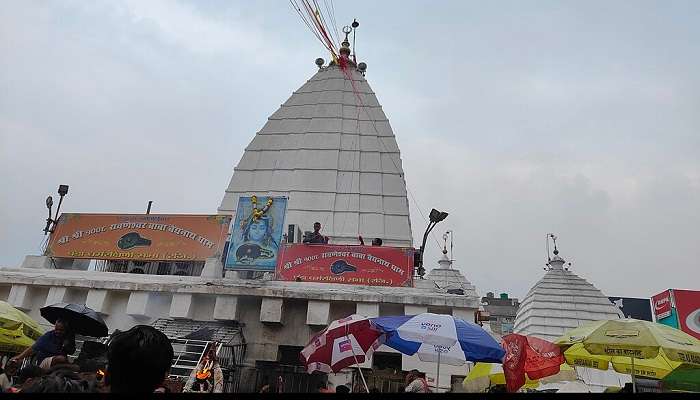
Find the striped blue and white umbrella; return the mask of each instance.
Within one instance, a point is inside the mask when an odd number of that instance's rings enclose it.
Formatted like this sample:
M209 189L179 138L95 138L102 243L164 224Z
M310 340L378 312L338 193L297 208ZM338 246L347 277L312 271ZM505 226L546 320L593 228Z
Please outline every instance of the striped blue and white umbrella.
M395 316L372 318L371 323L386 335L382 339L384 344L397 350L406 355L416 355L423 361L444 363L457 366L463 365L468 361L501 363L505 352L501 346L490 334L477 324L444 314L423 313L418 315L408 316Z

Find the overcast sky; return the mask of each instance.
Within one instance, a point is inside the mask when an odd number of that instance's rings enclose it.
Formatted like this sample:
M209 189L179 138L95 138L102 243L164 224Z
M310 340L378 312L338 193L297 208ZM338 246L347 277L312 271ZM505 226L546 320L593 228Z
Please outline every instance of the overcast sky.
M559 234L561 255L573 263L573 270L609 295L647 297L668 288L700 289L700 1L412 1L335 1L335 16L340 26L358 18L357 56L368 64L367 78L391 122L401 149L407 184L425 214L432 206L451 213L434 231L439 239L447 228L454 231L456 264L481 293L506 291L521 298L544 272L546 232ZM242 151L270 115L316 71L314 59L328 56L286 1L16 1L2 1L0 24L0 266L18 266L26 254L38 254L46 214L44 199L63 183L71 186L62 210L66 212L144 212L148 200L154 200L153 212L215 213ZM426 224L411 201L412 225L417 246ZM425 260L432 267L440 254L434 239Z

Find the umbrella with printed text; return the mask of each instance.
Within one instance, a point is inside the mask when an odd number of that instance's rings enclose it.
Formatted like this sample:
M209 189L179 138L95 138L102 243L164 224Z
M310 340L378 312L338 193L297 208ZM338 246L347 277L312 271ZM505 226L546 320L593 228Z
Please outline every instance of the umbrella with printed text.
M555 342L564 350L565 357L569 354L567 360L570 364L597 368L605 370L610 362L617 371L631 373L635 387L635 376L642 375L660 378L664 369L674 369L683 364L690 368L700 367L700 341L687 333L662 324L628 318L628 319L594 321L568 331ZM622 362L623 357L629 361L628 369ZM591 355L586 357L586 352Z
M380 345L378 339L381 333L372 326L368 318L358 315L351 315L347 317L333 321L324 330L313 336L307 345L300 353L300 359L306 367L308 374L317 371L327 373L334 373L353 365L358 365L366 361ZM360 369L360 374L364 383L364 378ZM365 382L365 390L368 387Z
M436 388L439 388L440 363L458 366L464 365L468 361L501 363L505 352L499 343L486 331L480 326L470 321L466 321L446 314L423 313L417 315L380 317L371 319L372 324L384 333L381 338L382 343L406 355L417 355L420 360L437 363L437 371Z
M682 389L693 388L693 391L700 391L700 366L670 360L662 349L657 357L645 359L634 359L634 376L653 379L661 379L667 389L675 388ZM632 375L632 361L630 357L616 356L593 355L586 350L582 343L576 343L563 352L568 365L608 370L611 365L616 372Z
M466 391L471 393L482 392L491 386L498 385L506 385L506 378L501 364L495 363L476 363L470 371L463 381L463 387ZM572 381L577 379L576 373L572 367L565 363L560 365L560 371L556 374L539 379L531 379L526 376L526 381L523 388L534 389L540 387L540 385L548 383L566 381Z

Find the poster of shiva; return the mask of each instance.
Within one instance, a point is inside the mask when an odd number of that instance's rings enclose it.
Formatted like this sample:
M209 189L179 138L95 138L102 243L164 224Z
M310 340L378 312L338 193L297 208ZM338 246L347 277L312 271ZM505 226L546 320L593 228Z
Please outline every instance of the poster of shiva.
M236 214L231 229L230 243L225 265L226 269L235 270L253 270L274 272L276 266L278 253L284 229L284 222L287 204L287 197L266 197L254 195L250 197L240 197Z

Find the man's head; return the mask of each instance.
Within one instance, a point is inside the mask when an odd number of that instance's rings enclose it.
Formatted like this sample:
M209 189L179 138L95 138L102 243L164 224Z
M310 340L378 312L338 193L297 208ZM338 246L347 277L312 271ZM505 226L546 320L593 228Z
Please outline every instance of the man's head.
M62 338L66 336L69 328L69 325L67 321L62 319L57 319L54 326L54 333L60 338Z
M174 352L169 339L161 332L151 326L137 325L129 330L115 335L110 341L107 352L107 372L106 381L112 393L151 393L162 383L169 371L171 366Z
M321 227L321 223L319 222L315 222L314 225L314 232L318 233L319 232L320 232Z
M418 378L420 378L421 374L417 369L412 369L406 376L406 382L407 384Z
M7 376L12 376L16 375L18 368L18 366L17 362L13 361L9 361L5 364L4 371Z
M374 238L372 241L372 246L382 246L383 242L381 238Z

